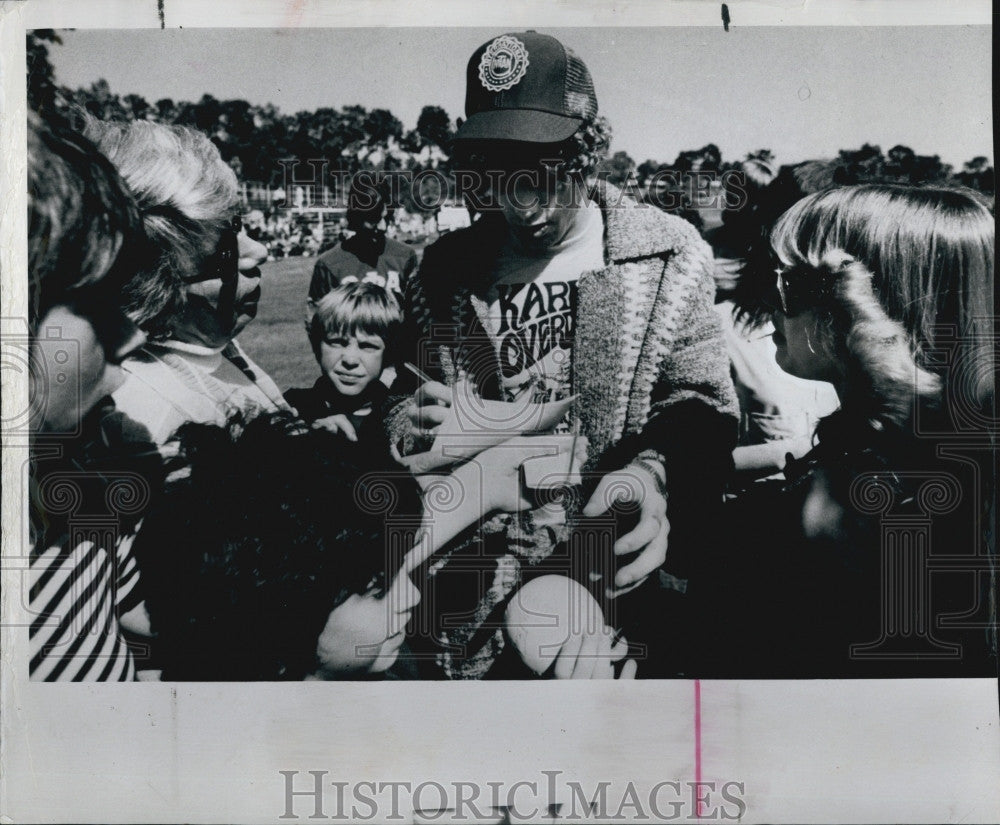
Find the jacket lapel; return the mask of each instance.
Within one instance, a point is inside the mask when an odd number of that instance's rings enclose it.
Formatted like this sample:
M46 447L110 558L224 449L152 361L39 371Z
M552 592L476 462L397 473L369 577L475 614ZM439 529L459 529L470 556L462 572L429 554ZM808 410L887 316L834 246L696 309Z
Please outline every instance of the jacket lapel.
M572 360L572 372L574 379L574 393L579 394L575 405L581 426L581 433L590 439L590 455L600 455L615 431L618 417L615 400L619 397L622 378L624 311L627 304L623 281L616 276L617 267L612 266L605 269L582 274L578 286L578 301Z
M599 454L623 433L628 424L629 400L634 388L637 367L645 345L649 317L652 311L660 267L645 261L632 261L613 265L581 276L573 355L575 386L573 390L581 395L578 404L583 433L591 440L591 454Z

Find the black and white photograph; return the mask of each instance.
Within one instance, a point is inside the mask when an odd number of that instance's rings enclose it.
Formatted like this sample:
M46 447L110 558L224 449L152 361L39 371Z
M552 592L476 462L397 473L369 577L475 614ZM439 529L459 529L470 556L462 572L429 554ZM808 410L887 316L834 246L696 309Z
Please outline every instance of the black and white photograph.
M1 8L3 170L3 658L0 815L8 822L266 822L298 819L385 822L990 822L1000 819L996 509L995 193L990 4L665 2L624 7L578 2L524 6L370 3L65 3L28 1Z

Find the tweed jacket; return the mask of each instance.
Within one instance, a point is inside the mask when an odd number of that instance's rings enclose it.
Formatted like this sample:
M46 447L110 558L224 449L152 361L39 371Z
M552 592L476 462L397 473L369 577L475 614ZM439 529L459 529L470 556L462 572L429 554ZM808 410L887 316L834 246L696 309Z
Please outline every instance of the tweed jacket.
M736 437L738 409L719 321L713 310L715 290L710 249L692 225L650 206L638 204L607 184L591 194L605 218L605 267L579 276L570 369L581 434L590 439L585 474L595 482L605 472L621 469L643 450L654 449L663 456L667 477L672 559L677 538L697 532L683 525L685 517L696 521L702 511L690 503L720 497ZM405 304L406 327L400 354L435 379L451 385L464 372L484 398L500 398L501 368L488 317L492 268L507 231L501 214L486 214L471 227L446 235L426 250L422 265L408 285ZM533 567L540 571L567 539L566 529L534 524L530 513L500 515L483 524L463 549L446 551L436 569L435 611L448 608L471 619L438 631L438 663L451 678L482 678L505 645L497 620L509 597ZM482 577L486 589L475 608L463 608L461 598L449 598L446 572L455 555L455 569L494 559L496 569ZM427 448L411 437L408 415L412 402L401 401L385 417L390 439L405 454ZM452 576L452 595L472 585L467 574ZM393 395L411 392L415 387L404 373L393 388Z

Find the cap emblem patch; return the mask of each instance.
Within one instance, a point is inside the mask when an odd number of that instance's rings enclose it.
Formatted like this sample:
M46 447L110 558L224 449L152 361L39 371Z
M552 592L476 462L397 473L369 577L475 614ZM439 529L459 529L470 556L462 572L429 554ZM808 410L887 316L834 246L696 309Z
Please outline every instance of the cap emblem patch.
M527 50L521 41L511 36L505 35L495 39L487 48L480 61L478 73L483 86L489 91L498 92L510 89L522 80L526 73L529 62Z

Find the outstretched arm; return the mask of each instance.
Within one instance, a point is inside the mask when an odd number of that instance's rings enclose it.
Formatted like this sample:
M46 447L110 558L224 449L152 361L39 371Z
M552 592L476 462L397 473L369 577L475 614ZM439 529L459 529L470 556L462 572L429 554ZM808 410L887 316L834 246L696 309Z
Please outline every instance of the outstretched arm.
M532 507L531 489L571 486L580 482L580 469L586 459L587 439L563 435L544 434L533 436L517 436L480 453L447 475L418 475L417 479L423 489L424 521L416 552L426 558L441 548L467 527L496 511L511 512Z

